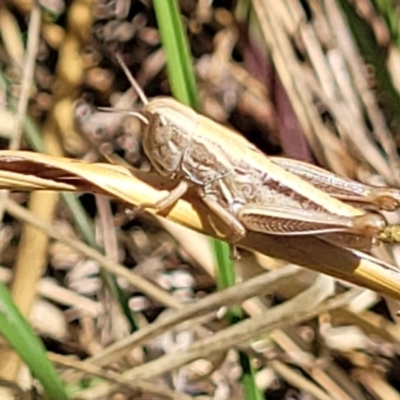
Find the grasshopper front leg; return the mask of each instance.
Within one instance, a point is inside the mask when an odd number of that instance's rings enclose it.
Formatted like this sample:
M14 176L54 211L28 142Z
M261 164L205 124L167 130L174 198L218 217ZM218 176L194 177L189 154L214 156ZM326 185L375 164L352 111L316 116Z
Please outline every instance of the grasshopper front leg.
M140 204L136 209L141 210L148 208L154 209L158 212L162 212L170 208L174 204L185 194L188 189L189 185L187 181L181 180L177 186L172 190L164 197L159 200L155 203L144 203Z
M375 205L378 209L386 211L393 211L400 207L400 191L394 188L374 187L367 185L348 179L340 177L319 167L296 160L279 157L270 157L271 161L283 168L289 172L298 176L312 184L312 185L338 199L348 202L370 204Z

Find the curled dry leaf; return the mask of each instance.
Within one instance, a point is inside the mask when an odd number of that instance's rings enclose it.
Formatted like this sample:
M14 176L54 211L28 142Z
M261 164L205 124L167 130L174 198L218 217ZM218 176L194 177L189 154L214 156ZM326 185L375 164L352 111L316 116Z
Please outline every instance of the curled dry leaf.
M81 161L29 152L17 151L0 151L0 188L14 190L52 190L81 192L85 191L107 195L131 205L137 205L143 203L156 203L164 194L158 189L170 189L174 182L167 182L154 174L133 170L129 170L125 167L99 163L89 163ZM390 296L400 300L400 272L393 266L366 254L337 247L312 236L296 237L281 237L249 232L244 240L240 241L240 246L277 258L360 285ZM209 224L207 218L209 212L195 196L189 192L184 201L180 199L168 214L168 219L195 230L215 237L215 233Z

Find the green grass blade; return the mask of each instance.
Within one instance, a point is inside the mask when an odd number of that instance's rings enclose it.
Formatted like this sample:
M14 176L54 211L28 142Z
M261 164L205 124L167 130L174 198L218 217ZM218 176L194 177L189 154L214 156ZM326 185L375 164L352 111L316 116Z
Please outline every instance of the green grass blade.
M49 398L53 400L67 400L68 397L55 369L46 356L45 348L41 342L37 337L14 304L8 290L0 283L0 333L17 352L21 358L30 369L33 374L41 383Z
M231 286L234 286L236 281L236 276L233 263L230 256L231 250L229 246L225 243L214 239L211 239L211 245L213 250L214 258L216 262L217 268L216 281L217 279L217 286L220 291ZM240 321L242 319L243 315L242 309L238 306L234 306L236 307L232 307L228 310L227 317L231 323L235 323Z
M196 83L193 71L187 39L183 29L178 5L176 0L153 0L153 4L155 9L163 46L167 56L167 69L171 84L173 95L181 102L191 106L200 111L200 103L198 97ZM220 290L235 284L235 274L233 265L230 255L230 248L226 243L210 238L210 242L212 247L217 269L217 285ZM254 377L254 372L251 366L251 360L246 354L240 353L240 360L244 362L242 365L243 369L242 384L246 399L251 400L260 400L261 396L256 385ZM242 311L239 306L229 311L228 317L232 323L236 322L242 318Z
M153 3L155 10L161 36L162 44L167 56L167 68L174 96L183 103L189 105L198 110L200 109L200 103L198 97L195 78L193 71L189 49L188 42L185 35L178 6L176 0L154 0Z
M243 388L244 396L246 399L259 400L263 400L264 398L261 393L256 384L255 370L251 363L251 359L248 355L241 351L239 351L239 358L243 371L240 381Z

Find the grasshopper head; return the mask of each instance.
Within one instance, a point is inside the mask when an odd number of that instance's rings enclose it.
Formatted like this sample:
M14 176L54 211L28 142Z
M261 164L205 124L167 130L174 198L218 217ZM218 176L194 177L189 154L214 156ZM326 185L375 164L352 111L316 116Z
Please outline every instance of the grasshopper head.
M181 166L182 160L198 124L198 117L197 113L188 107L183 105L172 98L166 97L158 97L150 100L142 109L143 114L148 121L144 128L142 141L144 150L152 165L159 174L173 178L177 177L181 171Z
M186 150L190 143L191 138L198 124L198 116L196 112L172 98L166 97L158 97L151 100L148 99L139 85L131 74L120 54L117 54L116 57L132 86L135 90L142 101L143 107L139 112L133 111L127 113L140 119L144 124L143 137L142 141L144 150L152 165L158 173L170 178L174 178L181 173L181 164Z

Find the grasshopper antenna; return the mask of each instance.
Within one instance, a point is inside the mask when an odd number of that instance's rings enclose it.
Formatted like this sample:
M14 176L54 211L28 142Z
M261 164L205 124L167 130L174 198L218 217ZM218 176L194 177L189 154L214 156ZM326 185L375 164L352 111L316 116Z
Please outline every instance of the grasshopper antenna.
M139 85L127 67L121 55L117 52L116 58L131 85L136 92L140 98L144 105L150 104L148 99ZM137 112L130 110L126 110L118 109L107 107L98 107L97 110L107 112L122 113L127 114L136 117L140 120L147 125L149 124L149 120L143 115L139 112Z
M130 115L137 118L141 121L146 125L150 124L149 123L149 120L143 115L139 112L131 111L133 110L120 109L109 107L98 107L96 108L100 111L116 113L121 113Z
M148 98L147 98L142 89L137 82L129 70L122 57L119 53L116 53L116 58L127 78L138 95L144 105L147 105L149 102Z

